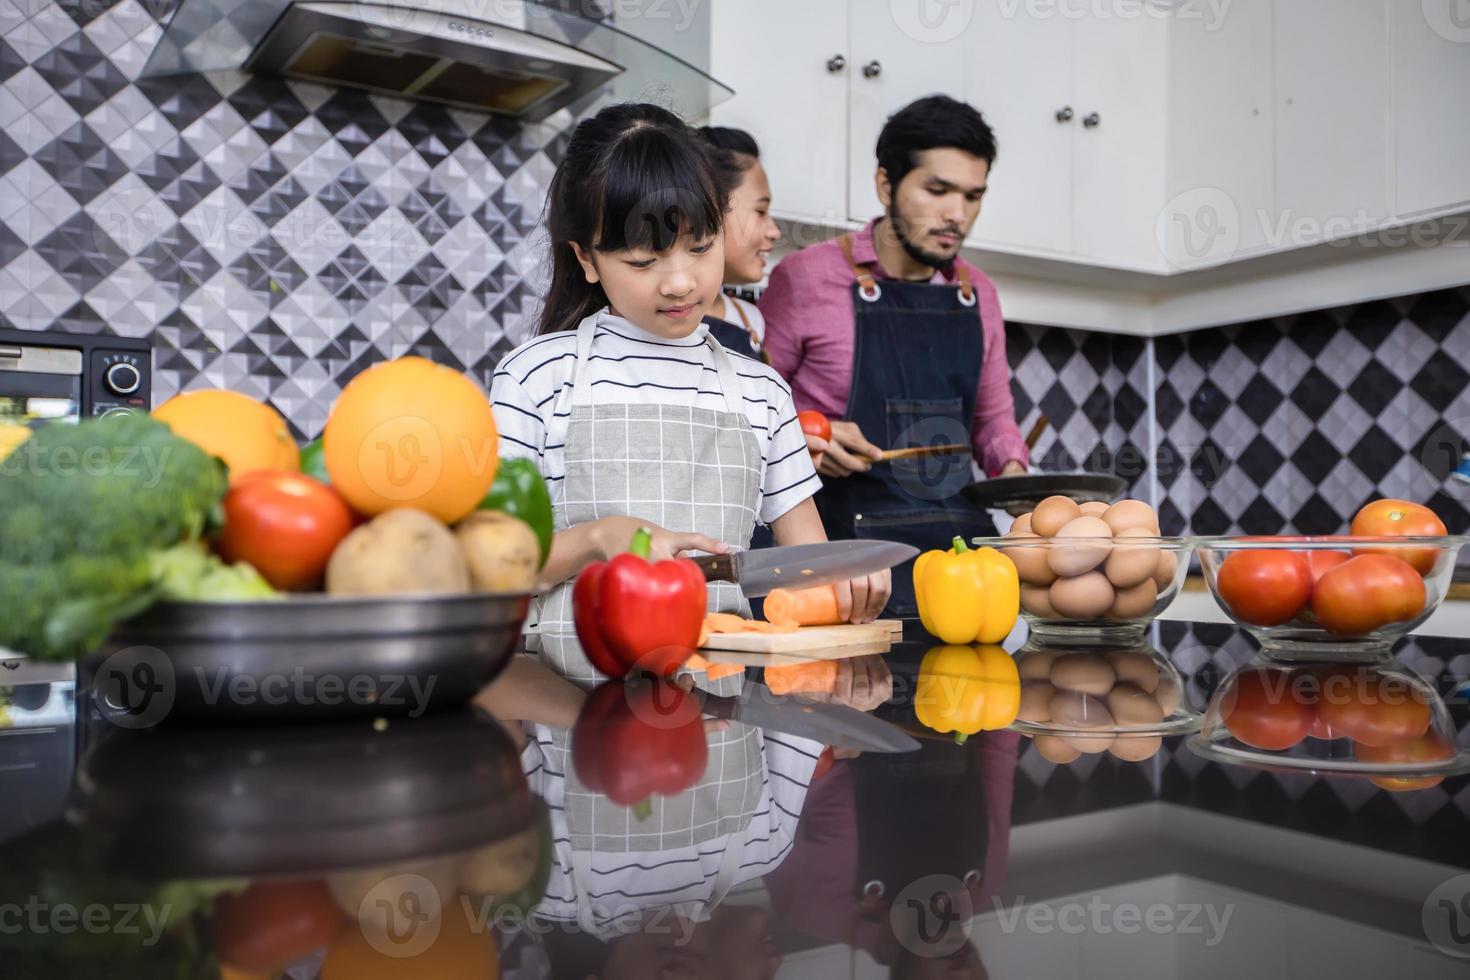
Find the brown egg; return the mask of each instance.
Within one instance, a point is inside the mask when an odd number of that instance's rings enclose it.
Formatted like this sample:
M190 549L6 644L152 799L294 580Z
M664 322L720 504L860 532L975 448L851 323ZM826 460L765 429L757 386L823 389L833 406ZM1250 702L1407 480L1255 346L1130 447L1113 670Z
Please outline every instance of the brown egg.
M1115 591L1103 573L1093 571L1079 576L1059 579L1052 584L1049 593L1050 602L1059 617L1074 619L1087 619L1100 618L1112 607L1115 597Z
M1031 530L1041 536L1046 537L1055 536L1067 523L1082 515L1079 506L1069 498L1062 496L1052 496L1040 502L1032 513Z
M1155 691L1159 682L1159 668L1150 656L1141 651L1113 651L1106 656L1119 681L1131 684L1151 694Z
M1153 758L1162 748L1162 738L1158 736L1135 736L1133 737L1117 737L1108 750L1114 757L1126 762L1141 762Z
M1164 677L1159 679L1158 688L1152 693L1166 717L1172 716L1179 710L1181 702L1179 687L1175 681L1171 678Z
M1115 599L1106 614L1108 618L1118 620L1134 620L1148 615L1154 607L1157 597L1156 589L1152 579L1146 579L1141 583L1129 589L1120 589L1116 592Z
M1050 703L1056 692L1052 685L1044 681L1030 681L1022 683L1019 712L1017 716L1019 720L1043 723L1051 720Z
M1096 516L1100 517L1108 510L1109 506L1106 502L1098 501L1089 501L1079 505L1079 509L1082 515L1087 516Z
M1068 764L1077 760L1081 753L1066 739L1057 736L1037 735L1034 739L1035 748L1042 757L1054 763L1062 765Z
M1008 533L1023 531L1032 532L1032 513L1029 512L1016 517Z
M1113 548L1106 560L1104 570L1111 583L1118 589L1130 588L1150 579L1158 567L1160 549L1142 544L1130 544L1129 539L1150 538L1154 536L1150 529L1140 528L1129 528L1115 534Z
M1038 617L1046 619L1054 618L1056 614L1050 603L1048 587L1032 585L1023 581L1020 586L1020 605L1024 611Z
M1021 651L1015 658L1019 675L1022 681L1033 680L1048 680L1051 668L1057 656L1054 652L1046 651Z
M1002 545L1000 549L1013 563L1022 582L1038 586L1049 586L1056 578L1056 574L1051 570L1048 559L1050 546L1034 533L1026 531L1012 531L1004 537L1026 543L1012 547Z
M1051 569L1059 576L1076 576L1091 571L1104 563L1109 555L1112 533L1110 528L1101 518L1082 516L1069 522L1055 535L1048 558ZM1084 544L1063 544L1070 539L1090 539Z
M1141 727L1159 724L1163 719L1164 713L1152 695L1129 683L1119 683L1107 694L1106 703L1118 725L1124 727Z
M1105 729L1113 727L1115 721L1104 700L1074 691L1062 690L1053 697L1050 706L1052 720L1056 725L1080 729Z
M1131 528L1142 527L1149 528L1155 534L1159 534L1159 525L1157 515L1152 507L1141 501L1129 499L1115 503L1103 514L1103 519L1117 532Z
M1165 593L1172 585L1178 569L1178 560L1173 552L1160 549L1158 564L1152 577L1159 594Z
M1109 750L1116 741L1115 736L1109 734L1096 736L1058 736L1065 742L1080 753L1087 754L1098 754Z
M1090 653L1078 653L1059 656L1052 662L1049 677L1051 684L1060 690L1100 696L1104 696L1114 686L1116 675L1112 667L1104 657Z

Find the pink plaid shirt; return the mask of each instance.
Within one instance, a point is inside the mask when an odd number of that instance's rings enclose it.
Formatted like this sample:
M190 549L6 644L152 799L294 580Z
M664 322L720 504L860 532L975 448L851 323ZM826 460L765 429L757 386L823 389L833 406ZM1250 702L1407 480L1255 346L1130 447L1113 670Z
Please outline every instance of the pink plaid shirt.
M797 409L820 411L832 418L845 418L850 387L855 343L855 317L851 293L853 275L835 239L809 247L786 257L774 269L759 305L766 322L764 345L773 367L790 382ZM966 263L976 290L986 345L970 432L975 456L987 473L995 476L1011 460L1029 463L1029 453L1016 422L1006 351L1003 317L994 284L981 270ZM874 221L854 236L854 259L860 264L868 264L879 279L893 278L879 265L873 241ZM955 282L960 258L948 277L936 270L934 283Z

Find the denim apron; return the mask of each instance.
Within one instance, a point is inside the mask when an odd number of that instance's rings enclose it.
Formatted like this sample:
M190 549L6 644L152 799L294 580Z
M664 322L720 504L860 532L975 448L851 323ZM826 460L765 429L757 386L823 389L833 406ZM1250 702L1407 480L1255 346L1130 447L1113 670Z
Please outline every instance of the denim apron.
M854 260L851 235L838 240L854 276L855 348L846 420L857 424L870 442L891 449L954 444L967 446L964 451L874 464L869 472L826 481L815 499L830 539L875 538L902 541L924 550L948 548L953 537L993 536L996 531L986 511L967 502L959 492L973 480L970 428L986 346L975 291L966 269L960 265L958 285L880 281ZM893 592L885 614L894 617L917 617L910 561L893 569Z

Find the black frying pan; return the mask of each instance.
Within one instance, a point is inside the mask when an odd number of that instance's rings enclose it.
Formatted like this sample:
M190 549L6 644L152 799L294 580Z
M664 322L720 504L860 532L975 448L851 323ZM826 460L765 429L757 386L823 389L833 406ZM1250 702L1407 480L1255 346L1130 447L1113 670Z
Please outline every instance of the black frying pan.
M1067 496L1079 503L1092 501L1111 502L1124 492L1128 482L1123 478L1106 474L1072 473L1068 474L1028 474L998 477L969 485L961 491L967 500L978 507L1004 510L1014 515L1029 512L1042 500L1055 495Z

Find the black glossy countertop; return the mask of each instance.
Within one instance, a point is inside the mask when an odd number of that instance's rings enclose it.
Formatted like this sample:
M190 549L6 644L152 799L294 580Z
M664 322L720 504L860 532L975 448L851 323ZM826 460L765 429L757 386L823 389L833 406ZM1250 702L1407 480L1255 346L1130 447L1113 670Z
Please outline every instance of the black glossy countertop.
M13 687L0 750L0 973L8 977L223 977L215 952L236 958L310 933L310 895L344 908L397 910L396 940L345 923L280 976L668 978L1093 977L1470 976L1470 777L1411 792L1386 792L1362 777L1289 774L1208 762L1175 736L1141 763L1090 753L1065 766L1046 760L1027 737L984 731L960 745L931 733L911 755L862 755L807 769L794 811L780 818L775 860L742 874L717 908L660 900L669 866L656 851L630 854L625 869L597 876L583 902L638 910L612 927L573 896L552 894L529 921L468 895L465 868L492 865L523 844L551 866L553 893L568 879L566 842L540 838L544 804L529 788L511 740L493 720L470 712L304 727L122 730L73 723L68 685ZM1159 623L1150 641L1180 673L1186 702L1201 710L1222 679L1257 653L1253 641L1232 627ZM1445 696L1456 728L1470 723L1459 687L1470 673L1470 641L1411 637L1394 654ZM896 695L876 713L916 732L911 683L929 644L913 640L886 657ZM230 895L259 882L281 883L272 900L245 909ZM421 952L413 947L422 927L436 936Z

